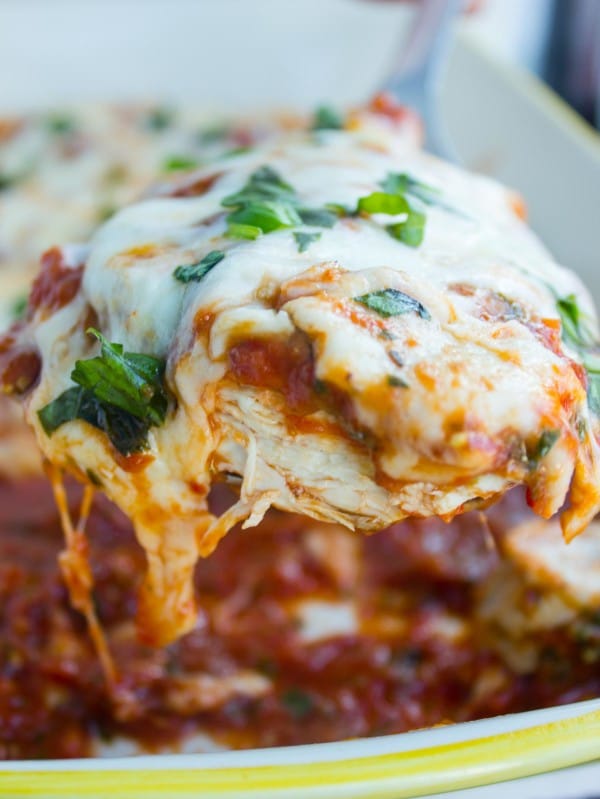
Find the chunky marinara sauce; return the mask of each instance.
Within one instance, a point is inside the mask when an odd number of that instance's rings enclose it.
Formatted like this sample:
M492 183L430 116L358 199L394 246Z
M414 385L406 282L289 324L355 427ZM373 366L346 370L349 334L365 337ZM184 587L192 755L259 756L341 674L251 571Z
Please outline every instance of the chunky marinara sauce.
M496 567L496 556L478 516L470 514L449 526L434 520L401 524L369 538L273 511L257 530L231 532L213 556L198 565L196 585L201 609L196 630L162 651L146 648L136 640L134 626L136 588L145 558L126 519L104 499L97 499L88 527L95 580L94 600L120 674L112 693L107 687L80 615L71 608L55 562L62 543L59 523L47 483L39 480L0 484L0 758L76 757L93 754L99 742L126 736L150 751L173 746L199 731L226 745L244 747L309 743L398 732L433 724L477 718L600 695L598 665L580 658L574 637L553 632L539 642L544 654L534 672L517 677L484 642L473 619L475 585ZM297 612L307 598L355 604L356 631L304 641ZM220 694L205 685L206 677L224 680L241 672L254 674L265 683L259 695L248 696L241 690Z

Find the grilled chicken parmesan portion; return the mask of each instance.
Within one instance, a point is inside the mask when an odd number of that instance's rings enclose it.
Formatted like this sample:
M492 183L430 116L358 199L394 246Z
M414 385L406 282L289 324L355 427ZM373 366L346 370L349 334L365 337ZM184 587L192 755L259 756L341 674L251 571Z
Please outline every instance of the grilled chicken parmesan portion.
M587 293L572 273L556 265L520 219L518 199L493 182L467 173L423 153L387 119L372 113L351 116L344 129L293 131L211 162L113 216L85 246L49 250L31 294L28 320L4 339L4 384L26 395L26 413L48 462L103 490L130 516L149 565L138 608L141 631L153 642L164 643L191 627L196 619L190 578L198 557L208 555L236 521L255 526L270 506L366 531L378 530L406 517L451 517L473 507L484 507L518 484L527 485L530 506L545 518L559 512L567 539L581 531L600 507L594 312ZM207 494L216 480L239 486L239 501L218 517L208 511ZM73 524L69 537L72 553L82 551L79 526ZM75 581L77 558L66 569ZM86 592L81 576L76 590Z

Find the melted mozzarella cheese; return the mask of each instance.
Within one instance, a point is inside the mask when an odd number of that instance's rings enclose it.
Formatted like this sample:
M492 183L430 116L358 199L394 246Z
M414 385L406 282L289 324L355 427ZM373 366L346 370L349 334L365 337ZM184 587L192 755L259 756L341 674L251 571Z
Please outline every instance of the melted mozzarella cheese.
M141 620L149 639L162 642L194 625L191 576L197 556L208 554L235 522L255 525L270 506L361 529L376 530L408 516L453 516L471 502L488 503L515 484L527 483L535 510L547 517L561 509L572 482L571 507L562 518L569 537L582 529L600 505L598 450L585 389L568 353L548 335L559 327L556 298L575 293L583 309L592 314L590 299L574 275L556 265L513 212L507 191L490 181L464 173L417 150L414 141L370 120L367 126L319 134L296 132L268 141L243 154L218 160L192 176L209 187L200 197L152 197L117 214L93 237L79 295L48 319L34 318L31 332L43 356L42 378L28 398L28 414L46 458L83 478L91 469L112 499L130 515L148 555L148 573L142 593ZM151 428L145 469L131 471L101 432L78 420L64 425L48 438L36 413L68 386L74 361L97 352L83 328L91 306L106 337L132 351L167 359L167 385L174 399L164 426ZM387 234L385 217L343 217L301 253L291 230L279 230L250 241L227 238L223 197L240 189L254 171L265 164L278 171L307 208L334 203L354 209L359 198L377 190L388 173L407 173L438 190L443 203L425 208L427 223L423 244L413 249ZM245 381L233 374L229 354L238 343L260 339L288 346L295 335L308 346L316 379L304 385L320 408L301 411L302 424L290 421L295 412L281 387ZM409 312L385 318L354 298L388 288L421 302L424 313ZM235 475L240 479L240 501L218 520L207 513L206 496L212 481ZM194 263L215 248L226 255L202 280L184 285L172 277L177 265ZM556 434L557 442L536 459L527 454L548 430ZM325 387L326 399L318 400L318 386ZM497 305L519 312L495 312Z

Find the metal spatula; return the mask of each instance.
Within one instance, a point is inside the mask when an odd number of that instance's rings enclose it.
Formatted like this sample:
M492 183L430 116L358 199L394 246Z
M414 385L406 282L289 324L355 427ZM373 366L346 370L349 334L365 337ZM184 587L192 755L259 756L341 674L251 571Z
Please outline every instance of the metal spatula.
M393 95L399 102L414 109L422 118L425 131L425 150L448 160L456 160L448 142L439 106L439 92L442 78L446 65L454 19L462 6L462 0L420 0L416 5L416 17L390 76L382 88Z

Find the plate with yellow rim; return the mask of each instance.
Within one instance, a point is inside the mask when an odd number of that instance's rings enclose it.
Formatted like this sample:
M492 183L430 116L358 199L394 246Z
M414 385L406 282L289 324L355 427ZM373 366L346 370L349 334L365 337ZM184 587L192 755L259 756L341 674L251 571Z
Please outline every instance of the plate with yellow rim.
M37 107L52 97L56 103L128 99L153 95L208 108L239 108L293 105L305 108L332 97L342 105L360 101L384 75L404 24L405 9L395 4L349 3L345 0L303 0L303 4L253 0L242 5L234 0L195 4L187 0L146 3L140 16L138 0L120 1L118 25L106 10L106 0L35 2L36 26L31 26L31 5L20 0L4 0L0 9L0 27L6 34L0 53L0 73L13 76L2 92L6 106ZM178 799L398 799L486 785L600 760L600 699L565 706L403 734L337 743L247 751L55 761L21 761L0 764L0 796L96 799L108 797ZM599 299L597 211L600 200L600 145L597 138L534 81L498 65L463 35L455 48L446 94L446 112L459 154L469 166L484 169L521 189L529 202L534 225L560 259L577 268ZM167 58L157 59L153 47L166 36L177 42ZM301 64L301 69L273 69L273 64ZM556 204L556 185L569 201ZM243 91L240 87L238 64L244 63ZM311 41L310 58L305 58L305 41ZM222 30L227 30L227 47L223 46ZM70 58L56 58L55 53L70 53Z
M318 799L401 799L484 785L550 771L600 759L600 699L553 708L396 735L328 744L194 755L170 755L60 761L24 761L0 765L0 796L19 797L23 796L98 799L113 795L130 799L158 797L173 799Z

